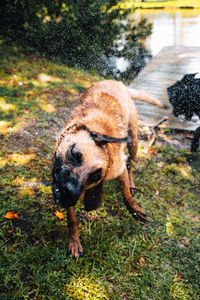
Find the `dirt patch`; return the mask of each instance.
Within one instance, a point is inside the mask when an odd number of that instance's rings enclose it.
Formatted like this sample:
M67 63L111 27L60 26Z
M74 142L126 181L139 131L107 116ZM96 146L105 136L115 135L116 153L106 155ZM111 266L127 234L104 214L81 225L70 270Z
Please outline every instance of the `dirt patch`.
M56 139L58 135L61 130L66 124L69 118L70 112L78 102L78 98L76 95L75 99L71 100L66 97L66 93L53 94L49 92L48 97L48 101L56 106L56 113L50 114L46 112L42 112L42 116L31 117L27 120L26 125L18 132L14 134L10 134L9 138L6 142L6 148L13 152L21 150L25 152L31 152L39 154L43 154L42 153L45 147L49 148L53 150ZM3 134L0 138L0 144L3 144L4 137ZM72 94L67 93L68 96ZM58 98L61 99L59 103Z

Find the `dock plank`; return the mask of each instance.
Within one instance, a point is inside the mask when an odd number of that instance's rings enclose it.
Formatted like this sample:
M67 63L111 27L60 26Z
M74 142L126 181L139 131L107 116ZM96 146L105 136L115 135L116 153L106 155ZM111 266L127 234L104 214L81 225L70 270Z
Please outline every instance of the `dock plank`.
M200 120L197 118L191 121L187 121L183 118L179 117L174 117L172 114L172 108L168 100L167 87L171 85L176 81L182 79L183 76L188 73L193 73L200 72L200 47L175 47L171 46L167 47L164 47L149 63L138 75L135 79L128 87L143 90L144 90L153 96L159 99L159 101L171 107L169 110L164 110L149 104L144 103L139 101L135 101L138 112L139 120L139 124L150 126L154 124L165 116L168 116L168 121L164 122L160 127L170 128L184 130L193 131L200 126Z

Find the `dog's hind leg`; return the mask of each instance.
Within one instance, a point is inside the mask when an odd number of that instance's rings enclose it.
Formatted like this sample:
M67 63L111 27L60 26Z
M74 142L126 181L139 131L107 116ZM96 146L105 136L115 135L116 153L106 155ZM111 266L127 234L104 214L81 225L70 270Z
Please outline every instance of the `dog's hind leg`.
M67 215L69 234L69 244L68 251L71 255L72 253L73 258L76 258L80 256L83 256L83 249L79 238L78 223L75 214L75 207L72 206L67 208Z
M134 195L136 187L135 186L133 178L133 163L136 157L138 148L138 133L137 135L138 128L136 124L135 119L131 118L130 117L129 125L129 129L128 133L130 138L131 138L131 142L127 144L127 146L129 154L127 164L128 174L129 176L130 190L132 194L133 195Z
M131 214L135 219L139 219L143 221L147 221L147 217L146 213L134 200L130 190L129 183L129 178L127 168L124 168L124 170L122 174L118 178L121 184L124 196L124 202L127 208Z
M138 145L137 138L133 138L132 133L132 132L130 129L129 135L131 138L132 142L127 144L128 151L129 155L128 157L127 166L129 178L130 192L131 190L132 195L134 195L136 187L133 179L133 163L136 156L137 150Z
M195 152L197 151L200 144L199 140L200 138L200 127L199 127L195 130L194 134L194 138L191 144L191 152Z

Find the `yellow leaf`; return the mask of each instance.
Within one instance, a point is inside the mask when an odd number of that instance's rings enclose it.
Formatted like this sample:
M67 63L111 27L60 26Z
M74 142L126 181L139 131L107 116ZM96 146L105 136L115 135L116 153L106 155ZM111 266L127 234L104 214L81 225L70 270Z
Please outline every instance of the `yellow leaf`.
M139 258L139 263L141 267L143 267L145 263L145 259L142 257Z
M19 213L13 213L12 211L8 211L4 217L8 219L19 219L18 214Z
M60 219L59 220L65 219L64 218L64 214L63 213L58 211L57 209L55 212L56 217Z

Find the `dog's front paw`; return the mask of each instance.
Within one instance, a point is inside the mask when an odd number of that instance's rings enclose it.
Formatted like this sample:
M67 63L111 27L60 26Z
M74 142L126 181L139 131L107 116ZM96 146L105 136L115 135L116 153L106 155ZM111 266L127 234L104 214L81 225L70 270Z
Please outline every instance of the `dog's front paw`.
M79 237L71 237L69 240L69 242L68 253L72 255L73 258L77 258L83 256L83 250Z
M133 211L131 212L133 216L136 220L141 220L139 221L147 222L148 220L148 216L147 214L139 205L135 204L133 208Z

